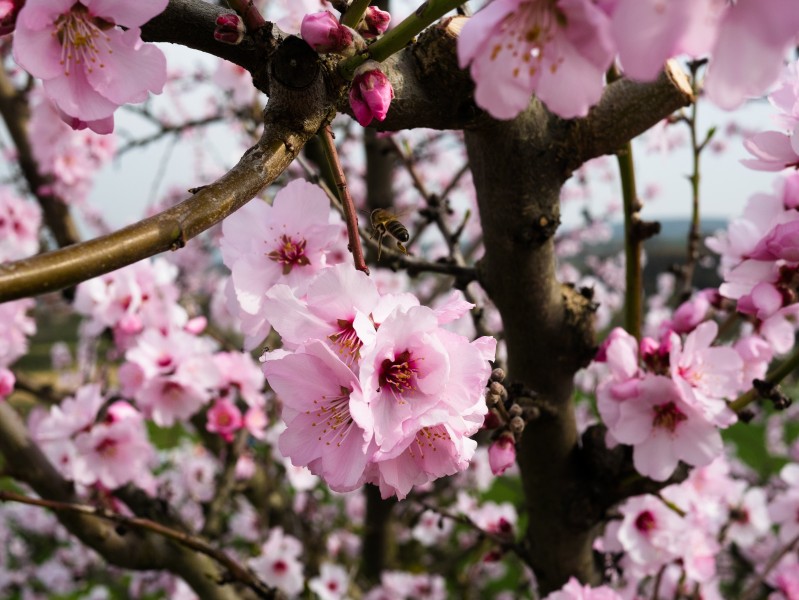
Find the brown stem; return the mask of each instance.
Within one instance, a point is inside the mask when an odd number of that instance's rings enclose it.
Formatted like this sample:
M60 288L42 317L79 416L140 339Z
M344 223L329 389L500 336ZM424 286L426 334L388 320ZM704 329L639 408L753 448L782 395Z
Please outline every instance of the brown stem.
M267 23L255 5L253 0L228 0L228 4L243 18L247 30L252 33L263 27Z
M348 247L353 256L356 269L369 274L369 270L365 262L359 235L357 213L347 185L346 180L334 142L332 128L327 124L322 133L322 138L328 159L334 174L335 184L344 209L344 215L347 228L349 243Z
M26 92L17 92L4 70L0 69L0 112L17 152L17 161L30 190L42 209L44 222L61 248L79 242L80 238L68 207L61 199L52 194L41 191L52 183L51 178L41 175L34 157L28 136L29 105Z
M391 529L391 512L396 503L396 498L382 499L378 487L370 484L363 487L366 498L366 514L363 537L361 566L363 576L371 582L379 581L381 572L387 567L394 551L393 544L394 542Z
M264 112L265 129L258 143L247 151L236 166L215 182L201 188L189 199L157 215L108 235L28 259L0 265L0 302L58 290L128 265L161 252L182 248L185 243L239 209L286 169L307 141L333 115L324 79L320 74L311 86L297 91L273 84L273 95Z

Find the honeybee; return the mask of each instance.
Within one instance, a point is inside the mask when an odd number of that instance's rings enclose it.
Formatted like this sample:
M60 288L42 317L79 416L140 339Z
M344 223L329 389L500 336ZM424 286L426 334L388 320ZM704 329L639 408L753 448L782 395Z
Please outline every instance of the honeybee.
M378 208L372 211L370 217L372 229L371 240L377 236L378 252L377 260L379 261L381 256L383 238L387 234L396 240L397 249L407 255L407 251L402 242L407 242L410 238L408 230L399 220L399 215L393 213L387 210Z

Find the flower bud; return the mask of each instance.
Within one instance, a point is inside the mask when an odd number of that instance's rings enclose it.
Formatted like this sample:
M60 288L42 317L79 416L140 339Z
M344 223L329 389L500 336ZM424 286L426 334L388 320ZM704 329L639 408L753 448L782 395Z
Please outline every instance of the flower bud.
M505 371L501 368L496 368L491 371L490 381L501 382L505 379Z
M505 472L508 468L514 464L516 456L515 443L513 435L508 432L504 432L497 440L493 442L488 451L489 465L494 475L500 475Z
M369 125L374 118L382 122L387 114L391 100L395 96L389 79L379 69L378 63L374 61L366 61L356 72L349 95L350 104L357 120L363 126Z
M16 19L19 12L25 4L25 0L0 0L0 35L5 35L13 32L15 28Z
M15 375L9 370L4 368L0 368L0 399L3 399L13 392L15 384Z
M383 33L387 30L391 18L389 13L374 6L369 6L366 11L362 20L358 26L358 30L365 39L372 39Z
M341 25L331 13L326 11L305 15L301 25L301 38L319 53L328 53L332 52L341 53L354 44L352 32L348 27Z
M240 16L234 13L226 13L217 17L215 30L213 35L216 40L231 45L237 45L242 41L245 31L244 23Z

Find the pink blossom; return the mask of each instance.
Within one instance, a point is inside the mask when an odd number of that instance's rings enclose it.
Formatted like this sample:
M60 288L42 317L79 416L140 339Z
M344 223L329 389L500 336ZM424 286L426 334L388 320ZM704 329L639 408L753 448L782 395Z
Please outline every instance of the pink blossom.
M618 508L624 518L617 532L618 540L632 562L644 569L647 574L654 574L662 566L681 556L681 539L685 531L683 520L659 498L649 495L630 498Z
M271 327L263 311L265 294L274 284L283 283L303 294L308 283L314 274L326 266L326 254L338 239L342 226L329 224L330 201L320 187L301 180L294 180L277 194L271 206L261 201L253 201L224 221L220 245L224 263L231 271L230 288L245 335L245 347L250 350L265 337Z
M613 58L614 50L609 28L610 23L606 14L588 0L559 0L553 3L540 0L497 0L489 4L466 23L458 39L458 55L461 68L471 65L470 73L476 85L475 102L497 119L511 119L527 107L533 93L555 113L566 118L584 116L590 107L599 100L604 86L604 75Z
M421 544L427 547L434 546L445 540L453 530L454 524L452 520L445 518L440 514L432 510L427 509L418 518L415 525L411 531L411 536Z
M635 468L642 474L659 481L667 480L680 460L699 467L708 464L722 452L723 447L719 431L704 415L687 402L674 380L663 376L647 375L644 378L631 384L630 396L619 403L619 414L615 424L608 424L610 434L621 443L633 445L633 457Z
M505 432L498 439L493 442L489 448L489 463L493 474L498 476L502 474L515 463L516 456L515 441L512 434Z
M139 27L163 11L167 0L143 0L134 3L104 2L97 0L28 0L19 14L14 39L14 59L28 72L44 81L45 94L66 114L89 123L110 117L120 104L145 101L149 91L159 93L166 80L166 63L162 52L152 44L142 44Z
M274 359L266 359L264 371L270 384L283 403L282 417L288 427L280 436L279 445L281 453L292 460L293 465L309 467L312 472L322 477L334 491L349 491L361 485L366 465L372 454L368 451L370 438L350 414L352 398L361 394L360 384L354 373L321 341L309 342L304 351Z
M371 313L377 308L380 298L374 283L370 277L346 264L325 268L308 285L304 300L299 300L289 286L279 284L272 287L267 293L263 305L264 314L281 336L285 348L295 348L314 339L324 340L338 353L342 360L357 372L357 364L363 344L373 339L375 329Z
M749 97L759 96L778 79L785 55L794 42L799 29L799 13L793 0L740 0L727 8L719 27L719 34L712 51L713 59L709 66L706 81L706 90L709 98L720 107L729 110L737 108Z
M572 577L561 590L550 593L544 600L622 600L622 596L607 586L602 586L594 588L588 585L582 585L576 578Z
M249 354L241 352L219 352L213 355L213 360L221 376L220 385L220 395L234 399L237 394L249 407L263 407L265 403L263 392L265 380L262 370Z
M230 443L233 439L235 432L242 428L243 422L241 412L235 404L226 398L220 398L215 401L212 407L208 410L206 428L209 432L219 434L226 442Z
M714 0L672 0L665 2L658 0L618 0L612 14L612 32L625 73L629 76L638 79L650 80L655 78L668 58L683 53L687 53L696 56L707 52L716 32L721 15L720 4Z
M447 422L455 431L470 435L481 425L487 409L482 399L483 389L490 373L490 366L480 350L462 337L439 328L435 313L427 307L413 307L406 311L397 311L380 324L374 343L362 357L360 376L364 395L352 404L353 418L368 432L373 432L381 456L391 456L397 449L404 450L423 427Z
M30 299L24 299L0 304L0 367L8 367L28 351L28 337L33 335L36 331L35 321L27 314L33 307L34 301Z
M308 585L309 589L317 595L320 600L342 600L348 597L349 577L346 570L341 566L326 562L320 564L320 571L318 576L309 580Z
M36 253L39 247L39 238L38 234L41 221L41 211L37 205L29 201L19 198L6 187L1 187L0 192L0 263L28 257Z
M259 577L267 584L280 590L291 597L302 591L304 583L303 572L303 566L299 559L303 550L300 541L293 537L284 533L281 527L271 529L266 542L262 546L260 555L249 560L248 564Z
M359 124L365 127L371 123L373 119L383 121L386 117L394 92L390 82L380 69L379 64L374 61L366 61L356 72L349 94L350 105Z
M791 262L799 262L799 214L795 219L787 222L775 225L769 232L758 244L750 254L751 259L764 261L785 260Z
M752 170L776 172L789 168L799 168L799 151L795 148L791 137L776 131L764 131L752 135L746 138L743 143L744 147L754 158L742 159L741 163Z
M262 407L258 406L250 406L245 413L243 419L243 427L255 438L260 440L264 438L266 428L269 423L267 416Z
M302 38L316 51L320 53L340 53L353 44L353 31L348 27L340 24L336 18L328 11L304 15L300 30Z
M89 485L97 482L111 490L131 482L140 482L149 472L149 462L154 456L154 450L149 442L144 421L140 413L127 403L119 401L110 406L105 420L95 425L88 431L79 433L75 438L75 446L78 454L74 467L74 478L77 482Z
M405 498L414 486L420 486L441 477L454 474L467 468L477 446L476 442L463 433L452 429L445 423L421 427L410 439L394 447L390 453L383 456L376 454L367 473L367 481L378 485L383 499L395 495L401 500ZM486 405L481 400L482 408Z
M680 388L685 399L708 420L720 427L728 426L736 421L735 415L727 406L723 399L734 397L741 388L741 377L743 362L738 354L733 348L711 346L719 329L715 321L706 321L698 326L682 343L676 333L671 336L670 366L672 377Z
M744 365L742 376L742 389L748 389L754 379L761 379L765 378L766 372L774 354L769 343L761 337L754 335L750 335L741 338L735 343L734 347L741 357Z

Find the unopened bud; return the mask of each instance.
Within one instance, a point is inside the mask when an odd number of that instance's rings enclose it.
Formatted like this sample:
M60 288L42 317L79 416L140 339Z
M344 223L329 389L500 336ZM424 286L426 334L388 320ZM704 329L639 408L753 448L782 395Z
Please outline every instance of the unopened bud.
M499 395L503 399L507 397L507 391L505 387L500 383L495 381L490 383L489 388L489 392L493 394Z
M494 475L500 475L505 472L508 468L514 464L516 456L515 443L514 437L510 432L504 431L491 445L488 451L489 465Z
M358 26L358 30L365 39L372 39L383 33L387 30L391 17L389 13L374 6L369 6L366 11L362 20Z
M502 382L505 378L505 373L503 369L499 368L494 368L491 373L490 378L491 381Z
M350 105L357 120L363 126L369 125L373 119L383 121L386 117L394 92L390 82L384 73L380 71L378 62L369 60L359 67L355 74L349 96Z
M510 421L508 426L510 431L515 435L521 434L525 427L525 422L523 418L519 416L514 416Z
M522 407L518 404L517 403L513 403L508 410L509 415L512 417L521 416L523 412L523 411Z
M16 19L19 12L25 4L25 0L2 0L0 3L0 35L5 35L13 32L15 28Z
M240 44L244 36L245 30L244 23L240 16L234 13L225 13L217 17L215 30L213 35L216 40L227 44L234 45Z
M501 402L501 397L497 394L490 392L486 396L486 405L490 408L494 407Z
M303 40L319 53L342 53L353 45L353 31L340 23L328 10L316 13L305 15L302 21L300 34Z

